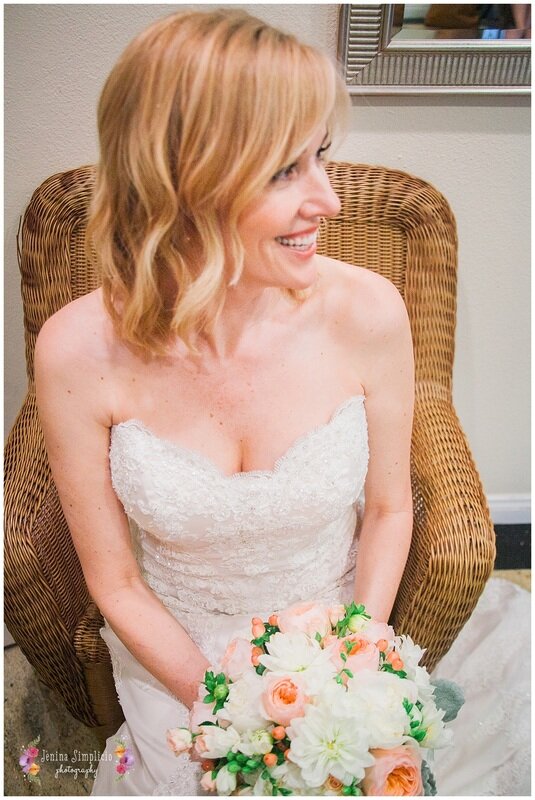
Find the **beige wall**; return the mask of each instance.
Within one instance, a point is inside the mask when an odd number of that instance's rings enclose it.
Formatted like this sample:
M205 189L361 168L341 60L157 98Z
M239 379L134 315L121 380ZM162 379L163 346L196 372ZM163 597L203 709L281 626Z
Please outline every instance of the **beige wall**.
M391 166L412 172L430 181L446 195L458 220L460 246L457 345L454 379L454 400L489 495L510 495L512 504L524 502L529 491L529 367L530 223L529 104L526 97L433 96L429 97L362 97L355 100L350 133L336 158ZM151 20L185 6L169 5L6 5L5 30L5 196L6 200L5 313L5 431L10 428L25 393L23 333L15 239L18 220L34 188L50 174L96 160L95 107L104 78L127 42ZM266 5L244 6L255 14L335 53L336 45L337 5Z

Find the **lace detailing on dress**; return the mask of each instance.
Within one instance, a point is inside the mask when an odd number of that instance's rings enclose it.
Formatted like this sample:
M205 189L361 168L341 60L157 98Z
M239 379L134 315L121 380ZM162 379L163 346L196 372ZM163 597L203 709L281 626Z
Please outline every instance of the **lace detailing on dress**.
M329 422L300 437L277 462L272 470L247 472L226 477L208 458L167 440L158 438L140 422L133 419L112 428L110 457L113 485L127 512L137 528L138 560L146 581L174 613L213 613L242 614L276 608L301 599L332 593L352 564L357 502L363 489L368 459L367 428L363 396L352 397L337 409ZM225 574L225 581L213 581L214 574Z

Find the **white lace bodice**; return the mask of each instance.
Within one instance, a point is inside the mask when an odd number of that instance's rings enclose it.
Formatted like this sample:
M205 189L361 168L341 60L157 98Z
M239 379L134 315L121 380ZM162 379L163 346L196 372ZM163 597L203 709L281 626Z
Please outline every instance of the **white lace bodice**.
M138 560L146 581L175 615L206 613L245 614L277 609L299 600L332 596L354 562L354 545L358 500L362 493L368 462L368 438L363 396L353 396L336 409L329 422L300 437L277 462L273 470L245 472L226 477L208 458L155 435L138 420L129 420L112 427L110 457L113 486L131 522Z
M263 617L292 602L310 599L348 603L353 597L353 569L356 555L355 534L368 461L367 427L363 396L349 398L334 413L331 420L298 439L270 470L224 476L209 459L157 436L139 422L131 419L112 428L110 458L113 485L130 519L137 557L145 579L204 653L214 669L233 636L251 637L251 615ZM448 751L439 751L433 766L441 795L511 794L529 795L529 670L529 596L505 581L491 581L477 608L437 671L437 676L456 680L465 690L466 704L455 723L456 746ZM117 691L126 719L117 733L135 753L135 768L118 783L114 767L117 736L110 738L93 787L96 795L202 796L200 765L183 756L176 758L165 744L166 729L189 724L189 710L132 655L106 622L100 632L110 651Z

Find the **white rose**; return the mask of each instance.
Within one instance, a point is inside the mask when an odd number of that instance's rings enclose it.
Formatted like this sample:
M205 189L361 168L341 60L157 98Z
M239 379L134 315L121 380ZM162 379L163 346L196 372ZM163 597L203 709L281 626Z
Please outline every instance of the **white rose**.
M270 733L265 729L260 728L256 730L243 732L239 747L239 751L250 757L254 755L263 755L272 751L273 743L273 739Z
M167 743L169 747L174 753L177 756L187 751L191 748L193 739L192 735L189 729L185 728L174 728L167 730Z
M284 761L283 763L273 768L271 771L272 776L278 780L282 780L285 787L292 789L292 794L298 794L302 791L306 790L307 786L302 776L300 768L295 764L289 761Z
M406 740L410 731L410 719L403 705L404 698L414 704L419 696L416 685L411 681L387 672L366 671L358 672L355 678L348 681L348 695L355 704L355 711L366 720L364 726L370 735L370 747L385 749L396 747Z
M229 795L236 789L237 783L237 779L236 774L230 773L227 766L225 766L219 770L216 779L216 783L217 793L220 795Z
M256 781L253 787L252 794L255 796L266 796L271 795L271 782L268 781L259 776Z
M259 657L259 662L273 673L286 675L297 672L308 694L316 694L326 682L336 674L336 668L331 659L331 648L322 649L319 643L304 633L297 632L285 634L277 633L271 637L267 647L269 654Z
M255 730L264 727L265 721L261 713L261 703L260 699L263 689L262 679L256 672L253 671L246 673L234 683L229 685L229 693L223 708L217 712L217 717L223 721L230 721L235 729L241 733L251 730Z
M232 725L224 729L217 726L201 726L202 733L202 737L199 737L203 744L196 750L204 758L211 759L225 757L230 750L236 752L240 743L240 735ZM196 744L200 743L198 738Z

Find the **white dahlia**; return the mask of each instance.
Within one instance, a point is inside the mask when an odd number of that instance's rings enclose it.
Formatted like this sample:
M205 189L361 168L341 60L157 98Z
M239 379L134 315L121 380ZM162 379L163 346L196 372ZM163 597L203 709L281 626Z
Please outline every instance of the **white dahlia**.
M312 787L321 787L330 775L347 784L364 777L366 767L371 766L374 762L374 758L369 752L369 741L365 729L359 727L354 718L336 716L336 710L323 704L319 706L309 706L304 717L295 719L287 730L291 741L290 760L299 766L308 785Z
M409 679L413 681L417 686L419 691L419 699L426 702L432 698L433 688L430 682L430 678L426 669L418 665L425 651L418 645L407 635L395 636L396 650L399 654L404 664L403 668Z
M426 729L426 735L420 744L423 748L436 749L448 746L452 743L453 733L450 729L445 727L443 719L445 713L443 709L438 709L433 700L424 703L421 710L422 718L421 727Z

